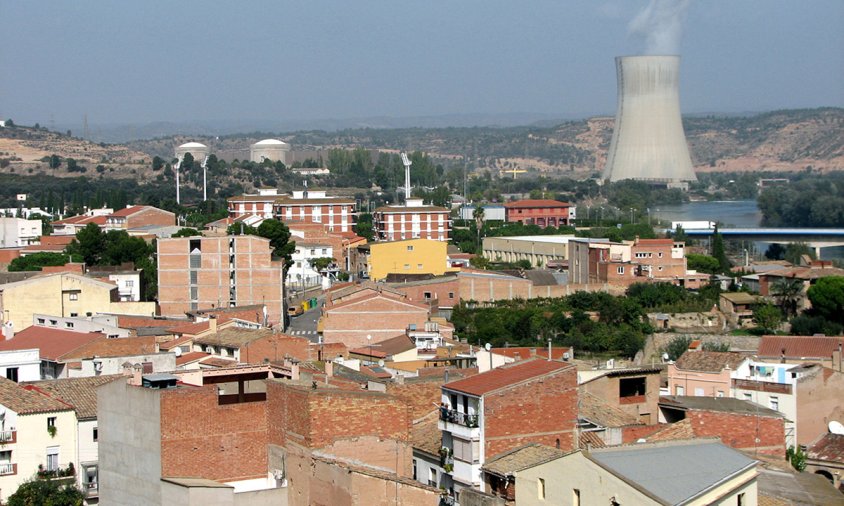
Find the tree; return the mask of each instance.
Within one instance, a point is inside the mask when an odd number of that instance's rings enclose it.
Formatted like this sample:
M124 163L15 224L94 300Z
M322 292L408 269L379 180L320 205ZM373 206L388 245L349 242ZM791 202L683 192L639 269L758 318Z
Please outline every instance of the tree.
M66 252L72 255L79 254L87 265L97 265L100 259L105 246L105 236L99 226L94 223L90 223L76 234L76 239L71 242L66 249Z
M201 234L198 230L191 228L182 228L176 232L171 235L172 238L185 237L201 236Z
M721 266L717 258L706 255L690 253L686 255L688 269L711 274L716 274L721 272Z
M55 480L41 479L32 479L21 484L15 492L15 493L8 497L7 506L82 506L85 497L84 493L73 484L69 483L61 485Z
M49 168L53 169L57 169L61 164L61 159L58 155L54 154L51 154L48 161Z
M808 290L807 294L814 311L828 320L833 322L844 323L844 277L838 276L829 276L820 279L812 286Z
M368 213L361 213L359 216L354 228L355 233L359 236L364 238L370 242L374 240L375 235L372 214Z
M284 259L285 263L285 270L289 268L293 264L292 255L295 250L295 242L290 241L291 234L287 226L283 223L277 220L268 219L262 222L257 229L257 235L269 239L274 256Z
M763 304L756 307L753 311L753 320L762 332L767 333L775 332L783 320L783 315L779 308L772 304Z
M8 268L9 272L26 271L41 271L43 266L63 266L70 260L69 256L61 253L41 252L13 259Z
M803 292L804 286L802 280L794 278L785 278L784 277L776 280L771 286L770 292L778 302L786 318L796 314L798 302Z
M153 171L157 171L161 170L164 166L165 165L165 161L161 158L158 156L154 156L153 160L152 161L152 169Z
M718 261L720 273L728 273L732 265L726 255L723 239L716 225L712 238L712 256Z
M664 347L664 352L668 354L670 360L675 361L687 351L692 341L692 338L687 336L676 336Z
M475 224L477 238L477 242L476 251L480 251L481 247L480 237L481 231L483 227L485 219L485 212L483 206L478 203L473 211L473 217Z

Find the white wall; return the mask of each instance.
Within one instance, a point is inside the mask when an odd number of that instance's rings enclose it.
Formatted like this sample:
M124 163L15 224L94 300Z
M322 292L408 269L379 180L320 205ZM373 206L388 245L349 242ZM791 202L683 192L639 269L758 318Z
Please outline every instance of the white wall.
M18 369L18 382L31 381L37 381L41 379L40 374L40 352L37 348L27 350L16 350L0 352L0 376L8 379L7 369L17 367Z
M176 358L175 353L165 352L151 354L116 357L100 357L85 359L81 360L81 369L74 369L66 368L69 377L89 377L103 375L121 374L124 371L122 366L125 362L129 362L133 364L138 363L151 362L153 365L153 372L161 372L172 371L176 369ZM98 361L101 365L99 372L95 365Z

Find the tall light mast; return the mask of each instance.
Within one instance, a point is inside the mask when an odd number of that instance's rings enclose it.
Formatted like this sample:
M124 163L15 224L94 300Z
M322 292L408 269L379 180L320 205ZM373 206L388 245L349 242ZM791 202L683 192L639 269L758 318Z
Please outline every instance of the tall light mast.
M210 156L206 155L201 165L203 172L203 201L207 201L207 163Z
M405 204L407 205L408 200L411 196L410 170L411 162L405 152L401 152L400 156L405 169L405 184L404 188L405 192Z
M174 166L176 189L176 203L180 205L180 182L179 171L184 155L178 158L176 163Z

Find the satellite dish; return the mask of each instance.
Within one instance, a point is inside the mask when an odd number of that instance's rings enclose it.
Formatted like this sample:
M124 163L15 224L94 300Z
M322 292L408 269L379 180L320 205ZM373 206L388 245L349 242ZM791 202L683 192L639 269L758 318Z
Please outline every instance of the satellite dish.
M385 363L383 359L382 359L378 361L378 366L380 367L384 367Z
M828 427L830 433L838 435L844 435L844 424L834 420L829 422Z
M182 351L180 347L176 347L174 351L175 356L177 357L181 357L182 353Z
M490 343L486 343L484 346L484 348L486 351L490 351L491 349L491 345Z
M668 361L670 357L669 357L668 353L663 353L662 356L662 360L664 361Z

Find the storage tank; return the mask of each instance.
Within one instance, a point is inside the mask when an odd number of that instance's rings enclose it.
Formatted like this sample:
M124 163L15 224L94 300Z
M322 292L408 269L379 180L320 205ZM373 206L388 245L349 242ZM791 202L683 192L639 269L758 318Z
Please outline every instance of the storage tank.
M603 177L611 182L628 179L664 184L670 187L687 186L687 182L696 180L682 124L679 100L679 56L629 56L616 58L618 89L618 103L614 129Z
M250 145L250 161L259 163L268 160L275 162L280 161L288 165L289 161L290 145L278 139L265 139Z
M178 146L175 150L175 157L181 160L186 153L190 153L194 159L199 163L203 162L205 158L210 152L208 146L198 142L188 142Z

